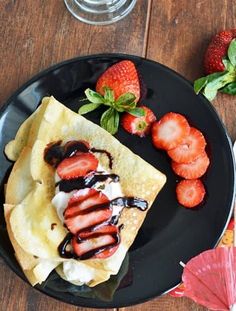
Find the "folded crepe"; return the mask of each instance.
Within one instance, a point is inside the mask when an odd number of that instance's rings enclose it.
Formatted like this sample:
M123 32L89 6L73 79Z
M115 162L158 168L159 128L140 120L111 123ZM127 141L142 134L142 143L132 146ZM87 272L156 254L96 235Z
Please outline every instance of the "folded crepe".
M91 287L108 280L110 276L117 273L128 250L132 244L155 198L165 183L167 177L123 145L115 138L102 128L70 110L52 97L45 97L38 108L20 127L14 140L10 141L5 148L5 153L10 160L16 161L14 165L6 186L4 212L9 236L15 251L16 257L29 281L33 285L44 282L52 270L56 268L61 277L74 284L86 284ZM113 157L113 164L111 170L106 154L102 153L96 154L100 166L107 172L117 174L120 179L119 184L125 197L138 197L148 202L148 209L144 211L134 208L123 208L118 222L123 228L120 232L120 243L114 254L106 258L91 258L84 260L73 258L62 258L58 251L58 247L68 234L68 230L63 224L52 201L55 195L55 168L47 164L44 159L45 149L47 145L59 141L62 145L69 141L75 140L89 142L91 148L106 150Z

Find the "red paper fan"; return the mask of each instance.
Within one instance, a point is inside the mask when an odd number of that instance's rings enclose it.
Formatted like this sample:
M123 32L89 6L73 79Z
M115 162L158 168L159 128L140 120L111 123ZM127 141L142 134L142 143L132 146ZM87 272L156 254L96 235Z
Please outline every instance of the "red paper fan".
M197 303L201 304L212 310L236 310L236 247L220 247L215 249L206 251L193 258L185 265L181 263L184 267L184 271L182 277L185 286L184 295L192 299Z

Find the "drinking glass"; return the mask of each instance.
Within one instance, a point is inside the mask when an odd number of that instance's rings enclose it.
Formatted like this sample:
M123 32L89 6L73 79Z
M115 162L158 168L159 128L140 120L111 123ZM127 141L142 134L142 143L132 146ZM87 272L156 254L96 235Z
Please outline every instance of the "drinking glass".
M133 8L138 0L64 0L66 6L72 15L81 21L89 24L100 25L104 25L113 23L125 17Z

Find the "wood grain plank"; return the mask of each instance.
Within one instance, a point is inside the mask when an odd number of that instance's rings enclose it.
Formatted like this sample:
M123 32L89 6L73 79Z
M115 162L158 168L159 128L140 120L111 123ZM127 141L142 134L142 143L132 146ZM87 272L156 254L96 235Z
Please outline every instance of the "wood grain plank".
M145 36L146 30L148 5L149 1L143 0L139 0L131 13L124 19L114 24L102 27L89 25L80 22L73 17L65 8L63 1L54 0L46 1L42 0L36 1L27 0L23 1L2 0L0 3L0 32L1 42L0 57L1 61L0 88L0 103L6 100L14 90L15 90L32 76L51 65L67 59L82 55L113 52L126 53L137 55L142 55L145 50Z
M145 303L131 307L124 308L120 308L119 311L145 311L143 310L152 311L172 311L170 310L177 311L207 311L207 309L201 306L196 304L190 300L186 298L174 298L167 295L166 295L164 296L163 296Z
M108 26L98 27L84 24L76 20L66 9L62 0L35 1L29 0L22 1L8 0L0 0L0 7L0 58L1 62L0 79L0 105L21 85L38 72L58 62L78 56L99 53L127 53L137 55L144 55L146 48L147 27L148 23L147 19L148 15L149 1L139 0L134 9L126 18L117 23ZM30 311L61 310L71 311L76 310L93 310L70 306L43 295L22 281L0 259L0 311L19 311L26 310Z
M97 309L87 308L82 308L63 303L56 300L41 293L23 281L10 270L5 264L2 258L0 256L0 275L1 273L0 282L0 311L44 311L48 310L59 311L94 311ZM100 309L105 310L115 311L117 309Z
M192 0L188 1L184 0L175 1L169 0L153 0L150 27L149 38L147 48L147 58L155 60L175 70L190 80L193 81L204 74L202 63L204 52L212 36L219 31L228 28L236 28L236 4L234 0ZM235 124L236 106L236 97L225 95L216 97L218 98L212 103L217 110L227 128L232 139L236 140L236 128Z
M219 31L228 28L236 28L236 3L232 0L188 0L190 1L182 0L177 1L167 0L153 0L151 9L150 26L149 30L146 57L157 61L173 69L192 81L201 76L204 75L202 63L204 52L212 36ZM159 311L167 311L172 310L187 311L191 310L198 311L208 310L205 307L199 306L187 298L174 298L167 295L160 298L132 308L125 308L126 311L152 310ZM236 117L236 97L219 94L212 104L216 108L232 139L236 140L236 129L235 125Z

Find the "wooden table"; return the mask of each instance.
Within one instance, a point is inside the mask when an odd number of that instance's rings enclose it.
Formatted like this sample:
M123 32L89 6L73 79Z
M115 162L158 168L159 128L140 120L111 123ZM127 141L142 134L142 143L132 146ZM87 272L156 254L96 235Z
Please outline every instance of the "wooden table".
M0 58L0 100L1 106L15 90L35 74L51 65L76 56L107 52L116 52L127 53L141 56L158 61L177 71L192 81L203 74L202 63L203 54L212 35L222 29L236 27L236 4L234 0L138 0L137 5L130 15L121 21L110 26L98 27L83 24L74 19L65 8L62 0L23 0L0 0L0 37L1 41ZM37 311L51 310L56 311L89 310L68 305L57 301L41 294L20 279L8 268L1 258L0 261L0 311L16 311L20 310ZM137 310L183 311L188 310L197 311L206 309L185 298L173 298L167 295L141 305L120 309L128 311ZM217 97L213 104L218 111L229 132L232 139L236 139L235 117L236 113L236 98L224 95Z

